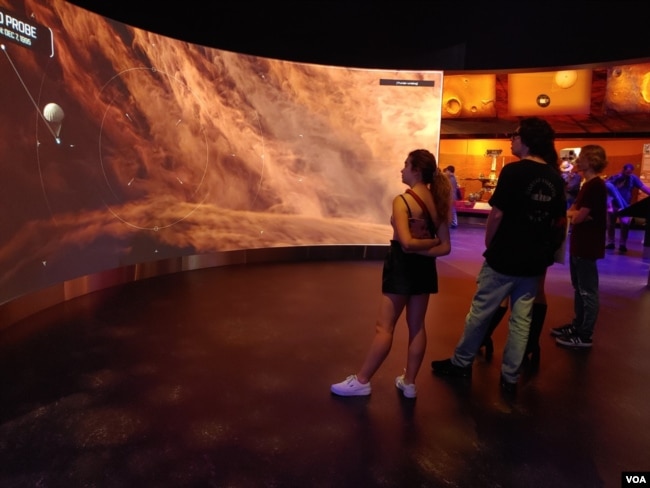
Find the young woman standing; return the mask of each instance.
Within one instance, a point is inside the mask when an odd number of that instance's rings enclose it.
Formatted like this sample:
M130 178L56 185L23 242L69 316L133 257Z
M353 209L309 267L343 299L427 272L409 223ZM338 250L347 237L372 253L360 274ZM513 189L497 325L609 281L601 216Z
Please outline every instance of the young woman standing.
M349 376L342 382L331 385L331 393L343 396L362 396L371 394L370 379L379 368L390 351L396 322L405 308L409 337L405 373L396 378L396 385L407 398L415 398L417 393L415 381L425 353L426 345L425 316L430 295L438 291L436 257L449 254L451 248L449 230L451 195L451 186L449 180L438 168L435 156L424 148L410 152L402 170L402 181L410 188L394 198L391 222L394 231L382 273L382 294L374 337L366 357L357 373Z

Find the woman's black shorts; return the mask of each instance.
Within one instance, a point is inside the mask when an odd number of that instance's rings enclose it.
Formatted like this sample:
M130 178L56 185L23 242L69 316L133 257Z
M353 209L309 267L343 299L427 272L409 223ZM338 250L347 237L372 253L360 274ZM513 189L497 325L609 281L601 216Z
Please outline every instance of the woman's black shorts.
M382 277L382 292L402 295L433 294L438 292L438 278L435 258L404 252L399 242L395 240L391 240L390 248L384 262Z

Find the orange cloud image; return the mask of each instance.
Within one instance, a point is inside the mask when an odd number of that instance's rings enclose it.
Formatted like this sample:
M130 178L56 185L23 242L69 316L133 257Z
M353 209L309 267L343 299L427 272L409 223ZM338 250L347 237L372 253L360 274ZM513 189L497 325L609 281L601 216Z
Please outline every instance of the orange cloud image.
M440 125L442 72L392 72L290 63L196 46L113 22L59 0L49 2L9 0L3 8L52 29L55 56L43 59L24 47L9 45L0 60L3 83L0 98L5 114L0 123L0 157L4 175L0 197L9 214L0 224L0 303L35 288L106 269L173 256L265 247L335 244L386 244L392 235L389 220L392 197L405 189L399 174L408 151L424 146L437 155ZM404 84L381 84L385 79L410 81Z

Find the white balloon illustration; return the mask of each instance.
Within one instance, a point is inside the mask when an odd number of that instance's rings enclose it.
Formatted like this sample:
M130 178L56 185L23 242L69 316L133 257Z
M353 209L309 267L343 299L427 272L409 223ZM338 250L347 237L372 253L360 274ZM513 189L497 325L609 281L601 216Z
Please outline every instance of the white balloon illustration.
M62 122L65 116L63 109L56 103L48 103L43 110L43 115L45 119L51 126L55 133L55 137L59 137L60 129L61 131Z

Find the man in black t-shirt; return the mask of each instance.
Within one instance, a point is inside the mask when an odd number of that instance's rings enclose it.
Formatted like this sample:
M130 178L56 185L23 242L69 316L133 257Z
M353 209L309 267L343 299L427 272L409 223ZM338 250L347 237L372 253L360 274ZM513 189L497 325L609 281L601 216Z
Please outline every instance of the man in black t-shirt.
M446 376L470 377L472 363L489 327L492 316L504 299L509 298L511 310L508 339L504 350L501 373L501 387L507 394L515 391L529 335L533 303L546 270L554 261L554 256L564 239L566 227L566 205L564 182L559 172L557 152L554 147L554 131L546 121L534 117L522 120L519 127L512 136L511 151L521 160L507 165L501 170L496 187L489 203L492 207L486 225L484 263L477 279L477 288L467 315L463 334L452 358L431 362L435 374Z

